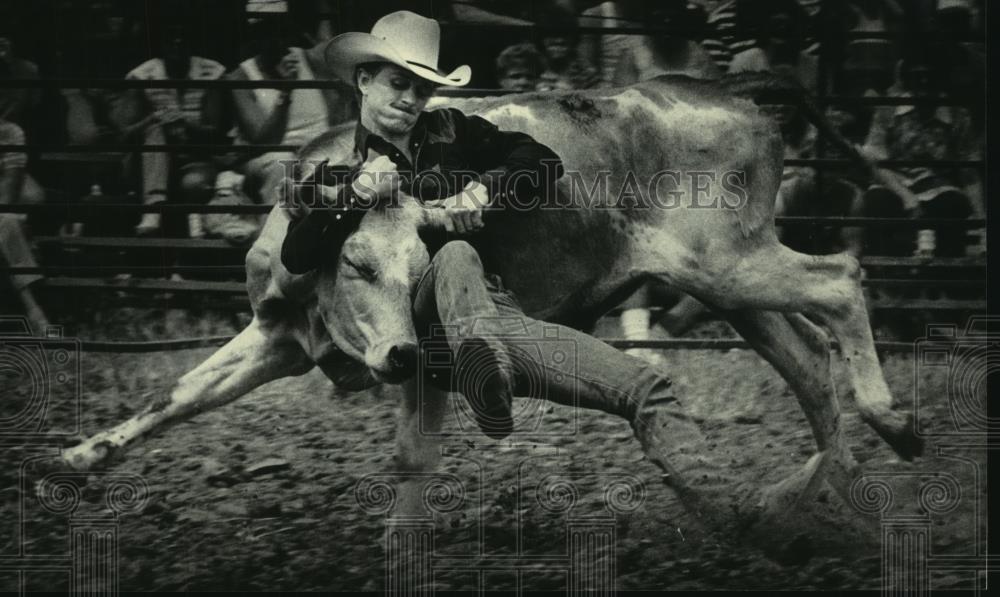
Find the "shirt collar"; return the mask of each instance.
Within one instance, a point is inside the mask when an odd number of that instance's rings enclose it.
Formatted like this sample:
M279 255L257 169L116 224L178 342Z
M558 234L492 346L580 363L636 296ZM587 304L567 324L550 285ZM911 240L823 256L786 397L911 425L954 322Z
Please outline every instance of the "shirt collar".
M364 160L367 155L367 151L374 141L376 145L375 150L379 152L379 145L389 145L388 141L367 129L359 120L356 128L355 137L355 147ZM419 116L413 130L411 141L419 141L423 139L427 131L431 113L427 111L423 111Z

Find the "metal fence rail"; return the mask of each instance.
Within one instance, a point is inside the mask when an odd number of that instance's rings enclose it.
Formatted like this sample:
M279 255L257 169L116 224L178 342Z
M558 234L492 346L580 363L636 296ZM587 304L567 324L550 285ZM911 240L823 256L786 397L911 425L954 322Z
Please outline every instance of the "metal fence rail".
M145 353L197 349L221 346L230 340L235 336L211 336L209 337L136 342L91 340L81 340L80 349L85 352L118 353ZM598 338L619 349L638 348L651 348L665 350L747 350L751 348L748 343L740 339L734 338L647 340L629 340L618 338ZM887 353L906 354L915 352L916 343L909 342L876 341L876 349ZM946 347L953 344L942 340L936 344ZM835 351L838 347L837 342L830 344Z
M193 297L204 302L247 308L245 283L214 280L175 280L148 278L114 278L117 274L160 275L169 272L198 276L242 278L246 273L243 264L216 265L50 265L33 268L0 267L0 272L11 274L44 274L49 288L116 293L127 301L136 295L158 306ZM868 288L908 290L931 287L945 290L978 291L985 287L985 260L977 258L868 257L860 259L864 267L911 268L911 272L895 273L861 281ZM181 87L191 89L224 90L268 88L276 89L322 89L343 86L341 82L325 80L304 81L268 80L261 81L92 79L68 78L0 79L0 89L159 89ZM298 150L296 145L165 145L115 144L95 146L30 144L22 145L0 145L0 152L28 152L41 161L115 162L128 153L190 152L224 155ZM209 205L164 203L145 205L125 202L124 198L107 197L103 204L51 203L40 205L0 205L0 214L53 215L76 221L110 213L131 215L145 213L178 214L266 214L274 208L266 205ZM221 240L179 238L41 237L34 240L44 248L126 252L206 252L227 256L245 253L246 247L233 246ZM819 88L815 89L818 105L850 107L908 106L968 106L981 101L962 98L828 95L824 86L829 76L830 31L820 32ZM902 229L982 229L987 225L984 219L925 219L833 217L777 217L776 226L812 226ZM458 22L442 22L443 28L498 33L557 33L637 35L689 34L693 31L621 21L621 26L492 25ZM215 347L229 340L229 335L216 337L142 342L82 341L85 351L130 353ZM742 340L725 338L632 341L620 339L604 339L618 348L653 348L665 350L724 350L749 348ZM986 301L949 298L934 300L880 296L873 304L874 309L949 309L985 311ZM876 163L883 168L926 167L985 170L984 160L883 160ZM785 160L785 166L810 167L822 171L856 167L852 159L824 156L821 144L818 158ZM517 93L499 89L468 88L454 89L442 88L439 93L445 97L492 97ZM840 32L843 40L899 40L902 32ZM915 271L944 275L943 269L963 270L965 279L912 279L903 277ZM899 353L913 352L912 343L876 342L880 350ZM970 36L955 41L983 41ZM828 14L831 5L824 1L822 10ZM781 101L767 101L767 105L782 105Z

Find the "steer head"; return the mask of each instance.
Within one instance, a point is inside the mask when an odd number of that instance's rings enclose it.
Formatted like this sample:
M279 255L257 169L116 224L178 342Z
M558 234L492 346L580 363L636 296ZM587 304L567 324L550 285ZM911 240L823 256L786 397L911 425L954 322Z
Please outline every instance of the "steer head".
M350 356L364 363L378 382L399 383L415 374L418 358L418 348L412 313L412 296L417 283L429 264L428 250L418 234L423 228L435 226L440 210L425 208L410 196L402 195L392 204L379 206L366 213L358 227L345 241L336 260L327 264L318 276L316 289L319 312L334 343Z

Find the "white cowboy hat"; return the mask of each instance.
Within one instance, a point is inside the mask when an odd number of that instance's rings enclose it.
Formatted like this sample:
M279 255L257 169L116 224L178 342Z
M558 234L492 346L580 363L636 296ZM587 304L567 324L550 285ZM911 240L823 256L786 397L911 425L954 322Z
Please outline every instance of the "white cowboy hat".
M328 65L342 80L353 84L356 65L370 62L389 62L407 70L429 81L446 86L465 86L471 78L471 68L467 65L463 65L446 74L438 69L438 61L440 46L440 26L436 20L424 17L409 11L397 11L384 16L376 22L370 33L352 32L339 35L328 42L323 53Z

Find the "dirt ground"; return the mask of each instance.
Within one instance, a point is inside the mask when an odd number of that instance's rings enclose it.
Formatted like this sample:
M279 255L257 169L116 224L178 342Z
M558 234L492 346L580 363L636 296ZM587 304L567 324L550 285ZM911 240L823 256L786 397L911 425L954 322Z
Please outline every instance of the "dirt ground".
M343 395L315 370L302 377L276 381L231 404L177 426L129 451L112 472L140 475L150 490L141 510L118 519L118 584L121 591L380 591L385 587L384 515L363 511L354 490L365 475L393 470L395 389ZM778 562L753 545L736 545L701 528L660 480L660 471L645 459L626 422L595 412L574 412L563 406L543 404L534 413L543 420L539 430L500 442L469 435L447 439L442 469L460 481L464 495L436 520L434 533L436 589L566 590L568 528L584 519L606 530L605 490L614 479L638 478L644 494L637 508L615 516L613 539L603 552L621 590L879 590L882 577L880 518L843 502L826 488L808 508L810 525ZM739 481L774 482L806 462L815 448L806 421L786 383L752 351L664 351L679 398L705 421L711 440L732 443L746 456ZM925 516L932 557L985 554L985 452L975 448L943 448L946 440L936 440L916 463L902 463L858 416L849 392L842 389L843 422L853 452L867 474L886 480L894 498L884 517ZM121 421L167 391L176 379L212 353L208 349L147 354L82 354L81 397L54 388L46 419L55 431L69 428L78 402L85 436ZM0 556L68 555L70 516L43 510L32 493L19 489L19 463L45 451L25 445L3 448ZM896 399L910 402L917 391L926 433L944 433L954 425L947 369L916 367L911 355L889 355L883 368ZM155 338L236 331L231 323L204 324L196 316L174 314L175 320L136 320L132 326ZM575 480L576 506L562 515L540 507L538 485L552 474ZM935 477L955 480L961 492L951 505L921 510L920 485ZM28 590L67 590L69 580L65 571L32 569L21 576ZM931 589L973 588L977 573L934 569ZM80 512L103 513L103 479L95 475L83 491ZM12 560L0 559L0 591L19 590ZM96 338L122 322L102 322L78 330L81 337ZM25 398L8 382L5 400L8 407ZM839 388L847 388L839 365L834 369ZM949 498L928 489L939 505ZM447 563L466 556L464 568ZM450 416L445 426L456 429L456 417ZM510 563L519 555L519 573Z

